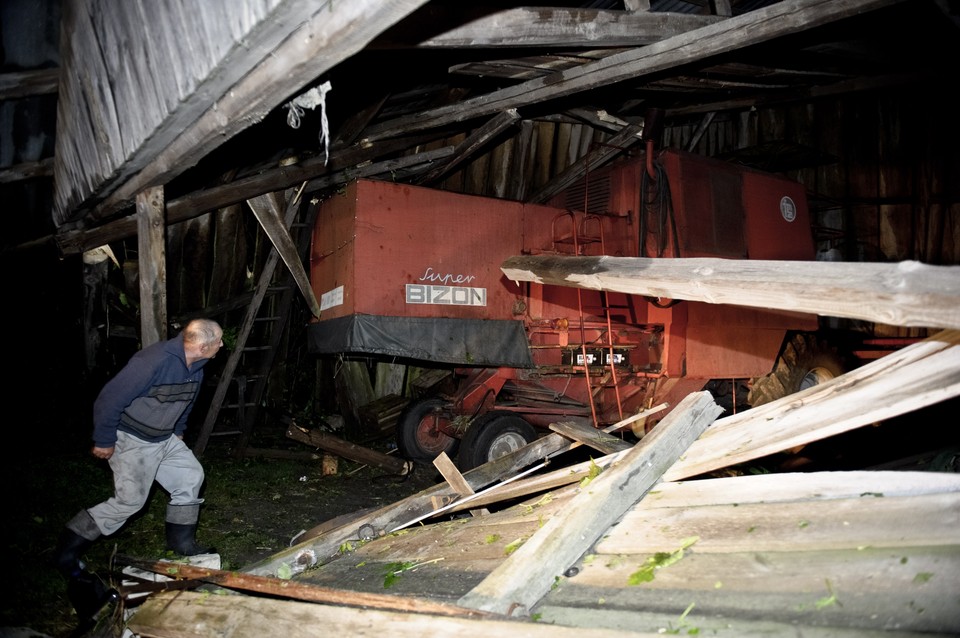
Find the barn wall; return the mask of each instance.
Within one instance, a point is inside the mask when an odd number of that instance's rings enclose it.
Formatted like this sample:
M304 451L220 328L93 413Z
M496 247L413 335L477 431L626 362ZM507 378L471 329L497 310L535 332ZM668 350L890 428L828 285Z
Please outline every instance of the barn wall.
M135 0L64 0L61 42L61 68L85 71L61 75L58 98L54 215L58 226L77 214L72 210L119 180L121 171L136 170L144 165L147 146L179 132L212 106L212 102L248 70L254 58L245 54L247 40L257 30L272 29L270 18L285 0L206 0L202 2ZM164 73L153 73L151 69L163 69Z
M778 145L808 149L816 154L810 165L783 172L807 187L820 258L850 261L889 261L914 260L943 265L960 264L960 194L957 190L960 162L953 148L960 138L955 118L947 111L948 100L936 95L925 96L903 91L887 93L860 93L806 103L718 115L690 149L700 122L692 121L665 129L663 145L711 156L723 156L751 146ZM493 197L521 199L612 136L580 124L536 122L532 126L518 127L513 136L444 180L440 188ZM523 170L525 178L510 188L502 169ZM512 156L523 151L524 157Z

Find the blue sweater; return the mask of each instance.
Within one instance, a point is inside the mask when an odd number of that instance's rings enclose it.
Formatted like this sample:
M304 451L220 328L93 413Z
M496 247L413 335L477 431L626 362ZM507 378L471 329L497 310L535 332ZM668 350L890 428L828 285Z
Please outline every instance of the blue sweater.
M202 359L187 367L182 334L169 340L156 343L136 353L124 367L103 388L93 406L94 433L93 438L95 446L107 448L115 445L118 429L148 441L164 441L174 434L182 436L186 428L187 420L203 379L203 367L209 359Z

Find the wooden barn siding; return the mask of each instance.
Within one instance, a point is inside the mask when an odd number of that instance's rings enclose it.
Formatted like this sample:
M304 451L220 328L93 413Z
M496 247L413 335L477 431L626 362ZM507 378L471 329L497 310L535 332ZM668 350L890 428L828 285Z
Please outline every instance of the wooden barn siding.
M135 0L66 0L63 5L62 68L74 68L84 72L61 75L59 92L55 208L58 225L65 221L65 213L81 203L120 171L123 166L164 123L218 68L225 77L221 64L231 51L277 7L283 0L206 0L202 2Z

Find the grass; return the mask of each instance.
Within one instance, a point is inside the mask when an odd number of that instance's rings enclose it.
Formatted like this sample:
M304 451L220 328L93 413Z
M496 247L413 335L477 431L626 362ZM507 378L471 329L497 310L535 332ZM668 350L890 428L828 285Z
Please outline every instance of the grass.
M216 547L225 570L236 570L285 548L301 532L331 518L369 507L389 505L423 488L418 485L381 476L377 470L340 459L338 475L322 476L320 461L237 458L211 444L202 459L206 474L198 541ZM60 442L45 455L32 458L21 455L3 466L2 477L14 498L7 500L4 529L8 560L4 601L0 613L0 634L3 627L27 627L53 637L69 636L76 625L76 617L66 597L65 582L50 565L56 541L65 523L80 510L96 504L112 495L112 475L106 463L89 456L87 443L80 438ZM90 568L107 578L112 553L154 560L171 556L165 549L164 523L167 497L157 486L145 509L116 534L100 539L84 557ZM265 445L259 440L255 446L305 451L305 447L279 437Z

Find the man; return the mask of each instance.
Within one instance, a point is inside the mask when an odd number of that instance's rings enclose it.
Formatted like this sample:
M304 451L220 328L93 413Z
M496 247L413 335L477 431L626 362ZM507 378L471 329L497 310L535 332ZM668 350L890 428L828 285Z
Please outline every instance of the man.
M170 494L166 514L166 548L185 557L214 551L197 544L195 537L200 505L204 500L198 496L204 480L204 469L182 439L188 418L203 381L203 367L223 347L221 327L213 320L199 319L189 322L177 337L151 345L135 354L123 369L103 387L93 406L93 456L108 461L114 477L114 496L99 504L81 511L68 522L61 536L54 558L56 566L68 581L68 595L82 622L98 611L105 600L106 592L100 579L85 570L81 557L100 536L114 533L146 504L154 480Z

